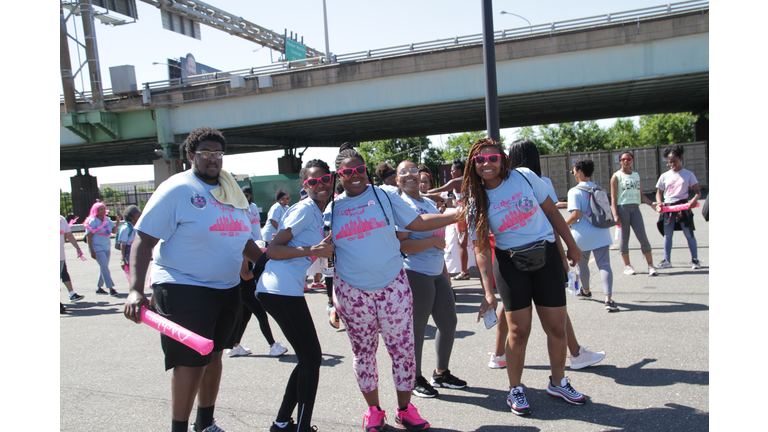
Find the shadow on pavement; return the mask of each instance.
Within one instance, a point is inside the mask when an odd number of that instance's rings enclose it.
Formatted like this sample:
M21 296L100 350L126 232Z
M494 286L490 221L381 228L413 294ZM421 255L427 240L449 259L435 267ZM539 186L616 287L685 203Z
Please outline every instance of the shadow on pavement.
M656 359L649 359L647 358L637 363L625 368L621 368L611 365L603 365L601 364L580 370L579 373L589 373L613 379L617 384L635 387L652 387L667 386L679 383L698 385L709 385L709 371L695 371L668 369L646 368L646 366L657 361ZM549 371L549 366L525 366L525 369L545 370ZM571 370L566 369L566 374Z
M424 340L435 340L437 328L430 324L428 324L425 333ZM454 337L456 339L460 339L468 337L473 335L476 333L471 331L457 330Z
M619 313L643 311L657 313L697 312L709 310L709 306L704 304L668 301L651 301L625 302L614 300L619 308ZM601 293L593 292L593 298L579 298L579 301L594 302L603 305L604 301L598 298L594 298L595 294L602 295Z

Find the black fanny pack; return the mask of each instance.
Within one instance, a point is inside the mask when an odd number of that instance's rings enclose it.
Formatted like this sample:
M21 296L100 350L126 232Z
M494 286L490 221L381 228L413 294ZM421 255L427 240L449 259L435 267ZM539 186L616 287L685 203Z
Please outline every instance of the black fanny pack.
M546 263L546 240L541 241L519 249L508 249L504 251L509 254L509 255L518 270L531 272L541 269Z

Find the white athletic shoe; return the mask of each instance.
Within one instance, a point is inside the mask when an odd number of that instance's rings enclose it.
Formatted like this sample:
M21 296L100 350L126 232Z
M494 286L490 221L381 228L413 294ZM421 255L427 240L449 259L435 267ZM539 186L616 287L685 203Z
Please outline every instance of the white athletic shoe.
M284 347L277 342L275 342L272 346L269 353L270 356L280 356L286 353L288 349Z
M586 349L580 346L579 355L575 357L573 356L570 357L570 369L575 370L584 368L593 365L602 361L605 357L605 352L593 352Z
M648 268L648 272L649 276L657 276L658 274L658 273L655 267L651 265L649 265Z
M624 270L624 274L629 275L634 275L635 273L635 271L631 265L626 265Z
M241 345L238 345L232 349L227 350L227 354L231 357L238 356L245 356L250 354L253 352L249 349L245 348Z
M488 367L494 369L498 369L505 368L506 366L506 354L504 354L500 356L496 356L495 353L488 353L491 357L489 362Z

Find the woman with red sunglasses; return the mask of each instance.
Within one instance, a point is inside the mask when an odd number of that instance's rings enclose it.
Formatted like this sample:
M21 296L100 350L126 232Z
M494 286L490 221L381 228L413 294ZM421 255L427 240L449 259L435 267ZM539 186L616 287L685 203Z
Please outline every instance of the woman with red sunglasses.
M326 218L331 224L336 256L333 299L335 308L347 330L354 357L353 363L359 387L368 406L362 428L367 432L384 430L385 412L380 406L378 391L378 371L376 357L380 333L391 358L397 398L396 422L411 430L427 430L429 425L410 402L415 381L413 315L412 293L408 281L395 226L414 231L431 231L455 222L455 215L435 214L419 214L392 188L380 188L373 185L363 158L348 142L341 146L336 162L338 178L345 191L334 200Z
M288 209L280 221L277 234L267 248L266 254L268 259L257 285L256 294L259 302L278 324L296 354L298 362L291 375L275 421L269 431L312 431L310 424L317 391L322 353L314 324L304 296L305 274L313 259L326 258L333 256L334 246L324 234L323 212L327 203L332 197L330 169L325 162L316 159L308 162L300 172L303 188L308 194L309 199L302 200ZM295 425L291 416L296 408L298 421Z
M572 387L564 374L567 347L566 328L567 315L566 310L565 277L558 249L555 244L554 227L565 242L570 266L576 266L582 254L563 219L550 197L548 187L537 175L527 168L511 169L510 163L500 143L490 138L477 140L470 150L462 192L468 199L459 216L468 221L469 231L473 234L476 259L485 294L479 308L478 320L498 305L493 291L494 280L503 302L509 334L505 352L510 391L506 402L516 416L531 413L521 382L527 344L531 329L533 301L547 339L551 373L547 388L547 393L573 404L582 405L586 398ZM491 249L489 236L492 232L495 238L495 247Z
M614 173L610 181L611 195L611 207L617 225L622 227L619 247L621 255L625 265L624 274L634 275L635 271L630 262L628 246L630 231L630 226L641 246L641 250L647 261L649 276L656 276L658 272L652 263L652 250L645 231L643 218L639 207L642 202L656 209L654 203L643 194L639 174L632 171L633 157L631 152L625 151L620 156L621 169Z

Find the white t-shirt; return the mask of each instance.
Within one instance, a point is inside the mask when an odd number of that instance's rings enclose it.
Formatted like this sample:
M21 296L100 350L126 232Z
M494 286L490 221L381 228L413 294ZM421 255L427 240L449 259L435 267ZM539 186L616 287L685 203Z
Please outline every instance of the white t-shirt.
M136 229L129 222L125 221L120 226L116 240L118 242L123 243L129 246L134 242L136 233Z
M519 248L543 240L554 242L554 233L548 219L540 207L540 203L544 201L549 195L549 186L530 170L526 168L520 168L512 171L507 179L494 189L485 191L489 198L488 218L491 233L495 236L496 246L500 249Z
M269 211L267 216L267 220L261 233L264 241L267 243L271 242L273 238L273 234L277 234L277 229L272 225L271 221L274 220L278 225L284 214L286 210L279 202L275 202L271 207Z
M435 276L443 273L444 263L444 250L435 247L431 247L421 252L408 254L404 261L404 265L407 270L415 271L430 276ZM403 192L402 196L414 210L420 214L440 214L433 201L427 198L422 198L422 201L412 198ZM414 239L423 239L431 237L441 237L445 238L446 229L443 227L436 230L423 232L411 231L404 228L398 227L398 231L410 233L409 238Z
M553 203L557 203L559 200L557 196L553 185L551 180L549 178L541 176L541 180L543 181L548 185L549 189L549 197L552 199Z
M65 234L71 232L71 229L68 224L65 218L60 215L60 259L61 261L65 260L65 252L64 248L66 241Z
M188 170L171 177L160 185L149 200L135 228L140 231L160 240L153 250L151 277L153 283L165 283L186 284L218 289L227 289L239 285L239 271L243 259L242 255L246 242L251 239L250 224L245 209L237 209L232 206L219 203L210 192L214 187L205 183Z
M690 188L698 183L698 181L693 173L685 169L674 171L671 169L661 175L656 185L657 189L664 191L663 200L665 204L670 204L679 201L688 199L688 192Z
M257 285L257 292L299 297L304 295L304 288L306 277L306 273L312 263L312 257L307 256L281 260L272 259L268 261ZM287 243L287 247L297 247L302 246L307 247L319 244L324 238L323 228L324 224L322 213L315 202L311 199L306 199L298 202L287 211L280 222L278 230L291 229L292 239Z
M580 217L571 227L571 233L579 248L583 251L591 251L612 244L611 232L609 228L597 228L585 217ZM583 216L591 216L590 198L588 192L573 187L568 192L568 211L580 210ZM592 187L596 186L593 181L578 183Z
M383 189L376 187L381 206L373 191L374 186L368 185L367 189L358 196L348 197L345 192L337 197L325 215L325 220L333 223L332 228L336 257L335 268L340 278L353 287L366 291L372 291L384 288L394 280L403 267L403 258L400 253L400 243L396 235L396 226L407 227L419 214L399 195L391 188ZM385 218L385 211L389 221L389 226ZM331 219L331 207L334 211Z
M252 240L257 241L262 240L261 231L260 220L260 216L257 205L253 203L249 203L249 208L247 214L251 224L251 236Z

